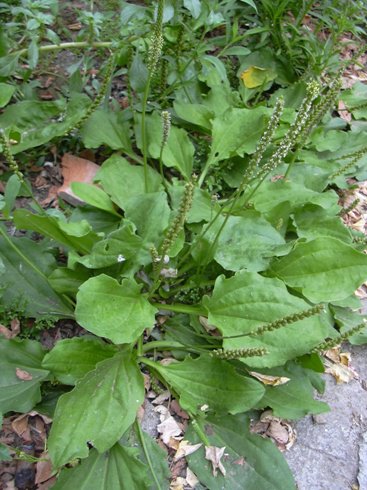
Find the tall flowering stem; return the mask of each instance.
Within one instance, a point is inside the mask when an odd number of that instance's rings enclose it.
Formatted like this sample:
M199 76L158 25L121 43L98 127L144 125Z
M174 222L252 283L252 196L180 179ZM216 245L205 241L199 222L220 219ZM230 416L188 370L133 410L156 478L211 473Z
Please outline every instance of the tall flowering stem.
M159 286L160 282L160 274L164 265L166 256L180 233L183 229L187 216L192 205L193 198L196 180L196 176L193 176L191 180L185 185L184 193L176 216L170 225L167 231L164 239L158 253L153 246L150 251L153 261L154 280L150 295L154 293Z
M148 52L149 57L148 64L149 73L143 96L141 122L141 135L143 159L144 172L145 192L149 192L148 168L147 153L147 143L146 120L146 111L148 99L150 91L151 81L157 66L157 64L160 58L163 46L163 22L164 0L159 0L157 8L157 16L150 42L150 46Z

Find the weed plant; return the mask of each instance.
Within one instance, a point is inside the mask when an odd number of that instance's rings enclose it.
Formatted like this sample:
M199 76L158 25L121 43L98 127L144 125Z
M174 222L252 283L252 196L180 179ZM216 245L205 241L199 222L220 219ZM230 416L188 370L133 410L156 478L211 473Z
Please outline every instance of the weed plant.
M367 278L367 264L363 234L345 227L335 187L345 187L345 174L365 179L365 89L359 85L340 95L340 69L326 71L345 25L338 23L335 32L325 20L341 10L336 2L303 3L303 11L329 27L332 56L322 63L303 34L301 13L292 32L286 19L295 15L295 2L280 2L277 8L268 1L177 2L177 7L160 0L156 8L122 3L120 41L100 40L102 18L91 8L86 39L68 42L66 48L108 48L108 59L99 75L98 92L93 101L81 90L69 90L69 98L50 102L23 100L11 104L18 90L13 74L19 73L18 62L30 55L29 48L18 49L0 59L3 91L1 95L0 142L10 173L1 205L4 224L0 226L0 281L3 305L21 303L27 318L72 318L87 331L86 335L58 341L48 352L34 339L0 340L2 383L0 389L1 414L38 410L54 417L47 443L48 453L58 477L54 489L85 488L168 489L170 475L166 453L143 429L138 413L147 390L168 390L190 417L185 440L202 446L186 458L202 488L295 489L295 484L285 460L272 442L250 432L249 421L255 410L271 409L276 417L295 419L329 410L325 403L313 399L313 390L323 391L321 352L349 338L354 343L366 342L366 329L354 292ZM74 182L71 190L86 204L67 211L42 209L34 197L28 209L15 209L18 194L33 195L17 156L69 135L87 148L110 148L92 184ZM124 76L129 107L123 109L109 98L115 77ZM28 22L47 5L54 10L58 2L32 2L32 15L1 4L11 18L26 17ZM340 96L349 105L353 119L349 125L332 113ZM269 386L258 379L270 375L290 380L281 386ZM38 36L37 53L61 49L63 44L38 44L45 37ZM236 84L227 76L232 62L239 67ZM262 49L271 42L279 47L265 60ZM18 238L8 232L9 225L29 234ZM45 238L37 242L29 239L33 231ZM44 403L50 389L56 404ZM280 59L291 54L288 70ZM223 453L227 455L215 463L211 455ZM18 370L28 373L27 380L17 377ZM259 51L252 47L260 35ZM320 17L321 4L328 8Z

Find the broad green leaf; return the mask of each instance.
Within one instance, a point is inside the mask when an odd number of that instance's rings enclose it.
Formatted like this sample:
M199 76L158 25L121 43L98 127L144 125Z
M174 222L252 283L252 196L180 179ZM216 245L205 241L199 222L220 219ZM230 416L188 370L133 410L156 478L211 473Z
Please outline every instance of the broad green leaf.
M14 93L16 89L16 86L11 85L4 83L0 83L0 108L1 108L7 105Z
M204 130L210 131L212 127L211 121L214 117L214 113L203 104L193 104L174 102L174 109L178 117L183 120L192 124L200 127L206 129Z
M80 265L73 270L65 267L61 267L54 270L48 277L48 281L51 286L55 292L59 294L76 295L80 286L86 281L88 280L91 275L90 271L87 270Z
M184 0L184 7L189 10L193 18L196 19L200 16L201 10L201 1L199 0Z
M254 109L231 109L221 116L214 119L213 123L212 140L212 146L208 161L212 163L237 155L243 156L246 153L254 153L258 141L265 128L265 124L270 114L271 110L264 107L258 107Z
M95 208L88 205L76 208L73 212L70 218L70 222L79 222L85 220L90 224L93 230L97 233L103 233L103 234L111 232L117 229L121 221L121 218L101 210Z
M251 50L243 46L235 46L231 47L227 48L229 49L224 49L226 57L227 56L245 56L251 53Z
M201 448L188 457L189 467L205 487L211 490L296 490L292 474L284 458L273 442L258 435L252 434L249 429L249 418L245 415L238 415L234 416L210 417L205 421L204 429L211 446L219 448L225 447L225 456L221 461L226 471L226 477L219 472L214 477L211 463L205 459L205 449ZM185 435L192 445L202 442L191 425Z
M204 355L196 359L187 358L182 362L170 364L166 366L156 364L156 369L164 379L180 396L180 406L191 413L200 413L202 406L207 405L209 411L219 413L230 413L234 414L247 411L255 405L264 394L264 389L262 385L247 377L238 374L233 366L228 362Z
M172 126L169 135L168 139L163 151L162 158L163 162L166 167L174 167L188 180L191 178L195 149L189 138L187 133L184 129L180 129Z
M131 64L129 72L129 82L131 86L135 92L140 93L144 92L149 76L149 72L146 66L143 62L141 54L136 54Z
M100 452L107 451L116 443L133 422L136 416L136 411L144 399L144 383L142 375L136 363L127 352L120 352L113 357L100 362L94 370L90 372L78 382L73 390L59 398L48 442L49 452L53 465L57 468L76 458L86 458L89 452L88 443Z
M214 258L224 269L234 271L245 269L254 272L265 270L270 262L270 258L277 254L277 250L280 245L284 245L285 241L278 231L256 211L249 210L243 213L242 216L230 216L221 232L220 230L224 222L224 216L217 219L214 225L209 227L208 231L205 235L208 242L213 243L218 233L220 233L215 250Z
M120 216L116 211L112 201L109 197L103 190L96 186L89 184L81 182L74 182L71 184L71 188L74 194L88 204L112 214L118 217Z
M310 203L317 205L329 210L330 213L337 214L340 208L338 205L338 195L332 190L326 192L320 193L307 188L302 184L296 182L281 179L274 181L270 178L265 181L251 198L255 209L263 213L269 212L277 205L284 202L289 202L292 210L303 204Z
M348 243L352 243L352 236L350 231L343 223L339 216L330 216L327 210L325 210L318 206L312 205L306 205L297 209L297 210L293 216L293 220L296 226L298 237L310 240L323 236L329 236Z
M81 286L78 294L75 315L79 324L89 331L101 337L105 337L117 344L134 342L146 328L152 328L154 325L156 309L150 305L145 295L140 293L141 287L132 279L123 279L121 283L106 275L103 274L90 279Z
M0 254L7 273L0 275L0 287L4 287L3 298L4 304L11 305L18 305L20 310L26 315L30 317L38 318L51 313L57 317L71 316L72 312L70 309L53 290L47 280L47 277L55 267L56 263L54 258L47 248L47 244L32 241L27 238L8 238L6 241L2 236L0 239Z
M0 77L7 77L13 74L16 70L18 66L18 62L20 55L21 54L14 53L16 54L12 54L0 58Z
M136 235L136 230L134 225L125 219L122 227L111 233L103 240L95 244L90 254L77 260L87 268L102 268L126 262L129 267L134 266L138 267L142 265L146 265L152 261L149 249L150 244L144 241L140 236Z
M282 281L276 279L263 277L255 273L242 271L227 280L221 275L217 280L211 297L204 297L203 303L209 313L208 320L210 325L215 325L225 337L232 336L245 335L240 337L224 339L222 346L226 349L255 348L264 348L269 352L263 356L242 358L243 362L252 367L269 367L283 365L286 361L307 353L326 338L335 336L335 330L331 327L326 314L311 317L285 326L274 331L267 332L261 335L254 336L248 335L259 327L283 318L283 317L309 309L309 305L303 300L290 294Z
M352 294L367 278L367 256L335 238L321 237L306 243L298 243L290 254L273 263L271 267L271 274L280 278L290 287L299 288L304 296L314 303L341 300Z
M10 453L9 449L5 444L1 443L0 444L0 462L7 461L12 461L13 459Z
M131 141L129 135L129 126L127 122L123 120L123 112L117 113L113 111L97 110L91 115L83 126L81 134L84 145L88 148L97 148L103 145L105 145L114 150L124 150L131 151Z
M255 66L251 66L244 70L241 75L241 78L246 88L256 88L265 86L268 82L273 80L278 76L271 69L263 68Z
M67 468L62 470L55 485L53 486L53 490L70 490L74 488L81 490L149 490L149 481L147 473L147 468L138 458L138 449L125 447L117 443L106 453L99 454L95 449L91 450L89 457L81 462L78 466L70 469Z
M103 164L96 176L95 180L101 183L104 189L111 197L112 201L116 203L120 208L124 209L129 199L141 195L145 193L144 171L143 166L133 165L123 158L117 155L113 155L107 160ZM150 192L155 192L160 189L161 179L160 175L150 167L148 167L148 180Z
M275 376L284 376L290 378L290 381L282 385L276 386L266 386L264 396L255 408L262 409L269 407L273 410L273 415L285 419L298 419L310 414L317 414L329 411L329 406L325 403L314 399L314 387L306 373L307 370L293 364L287 367L272 369L265 373Z
M41 399L41 394L40 390L41 382L47 378L49 372L42 368L42 360L45 353L40 343L30 340L10 340L0 339L0 369L1 373L0 382L0 413L4 414L11 411L24 413L31 410ZM22 371L32 379L25 380L20 378Z
M357 119L367 119L367 109L364 104L366 100L367 94L367 88L365 84L358 81L353 86L351 89L343 91L341 98L345 103L348 109L353 115Z
M2 208L2 212L5 218L9 218L11 212L22 185L17 175L13 174L7 181L5 190L4 195L5 206Z
M52 373L62 384L73 385L84 376L95 368L96 364L116 354L116 347L110 344L103 343L100 339L96 339L87 337L76 338L59 340L50 352L46 354L42 362L42 367Z
M170 216L170 209L168 205L166 193L162 192L155 192L136 197L131 198L125 208L125 214L126 218L132 221L136 225L139 236L143 238L145 242L149 242L150 245L155 244L156 248L158 248L157 242L159 244L162 240L163 233L169 224Z
M19 209L14 212L14 222L18 229L23 229L35 231L79 252L84 253L90 252L94 243L101 239L91 228L88 222L84 220L79 223L63 221L51 216L37 215L25 209Z
M257 7L254 1L255 0L239 0L242 1L244 3L245 3L253 7L257 13Z
M168 138L163 150L162 156L162 160L165 166L176 168L187 180L191 177L193 161L195 149L186 131L171 125ZM158 159L160 157L163 134L163 128L161 115L157 113L147 117L146 126L147 145L149 154L152 158ZM137 142L137 146L142 150L141 135L141 121L139 120L135 128Z
M169 468L167 458L167 453L157 444L156 440L151 437L145 432L141 431L144 441L145 451L142 446L141 441L137 443L140 450L140 459L144 462L147 469L150 482L149 490L156 490L157 488L155 481L156 479L159 483L162 490L166 490L168 487L171 474ZM148 453L152 468L150 470L147 459L147 455ZM151 473L154 472L154 475Z
M336 306L331 307L336 322L340 327L340 333L344 334L354 327L358 325L367 320L367 318L365 314L362 315L353 310L349 308L343 308ZM349 337L347 341L353 345L362 345L367 343L367 323L365 328L359 332Z
M24 101L8 106L4 112L0 117L0 127L5 128L11 126L15 126L22 131L21 139L19 143L12 146L12 153L15 154L28 149L36 147L51 141L55 137L64 135L67 131L74 127L78 121L82 118L91 102L89 98L83 94L77 94L72 97L68 103L64 100L53 102ZM57 118L62 119L57 122Z

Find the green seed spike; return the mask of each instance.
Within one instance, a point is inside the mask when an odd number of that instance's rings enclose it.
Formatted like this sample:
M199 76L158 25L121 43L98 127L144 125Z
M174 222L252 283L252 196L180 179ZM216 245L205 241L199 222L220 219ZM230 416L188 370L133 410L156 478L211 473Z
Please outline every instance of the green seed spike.
M365 321L361 323L340 335L336 338L322 343L317 346L313 349L312 349L311 353L320 353L320 352L328 350L340 344L344 341L345 341L350 337L355 334L367 327L367 321L366 323Z
M99 92L86 111L83 116L79 119L77 123L67 129L66 134L68 134L72 131L80 129L83 125L90 117L93 113L99 106L106 95L112 75L115 64L115 56L111 55L106 67L105 73L101 84Z
M264 356L269 352L264 348L243 348L241 349L227 349L229 350L221 349L214 350L209 354L213 357L224 360L232 360L247 357L251 357Z
M285 326L310 317L318 314L324 311L324 305L318 305L298 313L287 316L263 326L248 334L252 336L257 336L281 328Z
M0 128L0 142L3 148L2 150L4 154L9 165L10 170L15 174L16 174L18 178L21 183L24 182L24 177L22 173L19 168L18 164L11 152L11 146L9 141L5 134L4 130Z
M357 207L360 202L360 200L361 199L357 198L347 207L342 209L339 214L342 216L346 215L347 214Z
M186 183L184 192L179 208L178 213L176 217L171 224L167 232L164 240L160 249L160 255L162 256L166 255L172 245L178 236L180 232L183 228L187 215L192 205L194 189L195 189L196 176L193 177L190 182Z
M157 10L157 19L153 31L150 45L148 55L149 53L148 67L151 74L152 75L156 69L163 47L164 41L162 32L163 28L163 18L164 4L164 0L159 0Z

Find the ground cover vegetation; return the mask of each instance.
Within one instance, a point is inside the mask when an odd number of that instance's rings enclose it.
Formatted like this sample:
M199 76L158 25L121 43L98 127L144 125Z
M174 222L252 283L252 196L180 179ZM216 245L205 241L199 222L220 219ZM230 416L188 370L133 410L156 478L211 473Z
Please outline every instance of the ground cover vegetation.
M357 82L351 89L342 90L341 78L346 66L356 64L365 39L365 2L236 0L218 1L195 0L147 2L93 2L75 8L79 30L68 31L59 10L66 6L56 0L0 2L0 13L5 20L0 33L0 142L4 160L0 259L1 308L4 324L14 316L38 322L32 334L0 339L0 413L37 411L54 419L47 441L48 454L58 478L53 488L166 489L171 485L167 454L141 427L137 411L144 401L146 386L157 392L166 388L190 418L184 438L196 450L186 456L189 468L198 477L197 489L293 489L296 485L283 457L273 442L251 432L248 423L266 408L278 417L292 420L329 410L326 404L314 399L314 389L323 392L323 351L347 339L359 345L367 341L367 332L354 291L367 279L364 233L346 227L341 218L348 210L339 205L339 190L351 187L346 179L366 180L366 86ZM58 207L43 208L34 196L26 168L30 159L42 164L52 145L61 152L93 149L101 166L93 183L74 183L71 190L85 205L73 207L60 200ZM48 324L70 318L85 329L84 334L58 340L50 351L43 348L37 332ZM48 101L39 98L42 76L48 75L63 50L73 51L75 57L59 81L58 97ZM349 122L335 110L340 99L351 118ZM0 447L3 460L12 457L16 448ZM270 376L289 380L276 386L263 382ZM350 42L354 47L348 60L341 56ZM20 196L27 206L16 205Z

